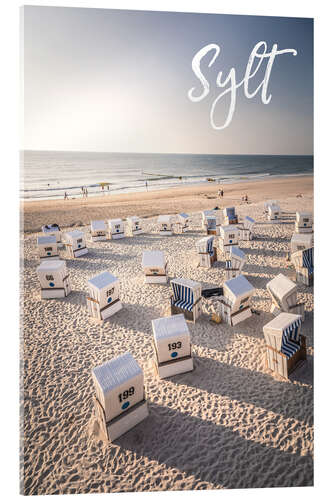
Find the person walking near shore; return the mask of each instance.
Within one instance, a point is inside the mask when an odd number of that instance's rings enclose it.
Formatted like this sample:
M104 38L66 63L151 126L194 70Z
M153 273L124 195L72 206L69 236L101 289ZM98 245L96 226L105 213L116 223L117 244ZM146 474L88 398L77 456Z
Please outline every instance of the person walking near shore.
M64 200L67 200L68 198L67 192L65 190L64 196Z

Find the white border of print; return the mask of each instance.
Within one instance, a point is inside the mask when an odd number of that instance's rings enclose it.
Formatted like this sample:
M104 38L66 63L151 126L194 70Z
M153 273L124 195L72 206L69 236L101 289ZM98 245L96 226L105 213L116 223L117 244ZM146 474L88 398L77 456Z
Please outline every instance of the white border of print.
M331 120L329 114L332 75L330 50L331 16L324 3L302 0L281 0L277 3L256 0L225 3L220 0L191 1L181 0L131 1L127 0L55 1L27 1L28 5L61 6L214 13L295 17L315 17L315 206L316 242L316 261L321 264L316 268L315 321L316 352L315 375L315 488L303 488L259 490L236 490L200 492L180 492L166 493L168 498L201 496L208 495L215 499L225 494L230 498L282 498L309 498L318 495L322 498L328 498L331 488L330 484L332 439L331 423L332 415L328 406L332 390L330 365L332 329L330 318L331 297L329 267L332 238L329 221L330 211L325 209L332 196L331 151ZM2 174L1 215L3 235L1 252L2 272L1 302L3 309L1 380L3 408L1 415L2 430L1 469L4 479L0 488L4 499L19 498L18 451L18 423L19 419L18 398L18 355L19 349L18 322L19 314L18 299L19 277L17 264L19 260L18 241L19 228L18 211L18 151L20 146L19 115L22 111L18 104L19 88L19 8L23 3L15 0L1 3L2 85L1 130ZM81 495L93 499L105 498L105 494ZM161 498L159 493L150 493L147 499ZM126 498L137 494L127 493Z

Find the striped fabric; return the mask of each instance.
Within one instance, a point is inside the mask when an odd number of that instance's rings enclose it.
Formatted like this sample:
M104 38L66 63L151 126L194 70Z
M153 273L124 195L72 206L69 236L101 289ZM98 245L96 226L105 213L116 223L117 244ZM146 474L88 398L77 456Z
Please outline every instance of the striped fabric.
M225 264L225 268L227 269L231 269L232 268L232 264L231 260L226 260Z
M314 249L313 247L305 250L303 250L302 255L303 267L307 268L309 273L309 274L313 274L314 270L314 261L313 256L314 258L313 251L314 253Z
M216 229L216 219L211 218L207 218L207 225L208 229L210 229L211 230Z
M173 293L174 296L173 305L177 307L191 311L193 308L193 292L190 288L176 283L172 283Z
M281 352L286 355L288 359L296 353L300 348L300 343L299 328L301 323L301 319L298 319L290 325L283 331L282 340Z
M227 208L227 216L229 220L233 220L236 219L235 210L235 208Z
M214 253L213 248L213 238L207 242L207 252L211 257Z
M282 344L281 352L286 355L288 359L294 355L300 348L300 345L297 343L291 340L286 340L288 341L284 341L283 346Z

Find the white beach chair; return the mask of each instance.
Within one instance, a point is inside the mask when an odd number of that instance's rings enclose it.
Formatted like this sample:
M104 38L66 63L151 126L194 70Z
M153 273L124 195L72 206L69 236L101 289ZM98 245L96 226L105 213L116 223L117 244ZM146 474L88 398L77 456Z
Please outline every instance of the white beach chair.
M58 247L57 240L55 236L37 236L37 243L38 253L40 261L49 260L60 260Z
M289 374L296 368L299 363L306 360L306 337L300 334L301 326L301 317L300 315L283 312L273 319L263 327L263 331L266 344L266 358L268 368L287 379L289 378Z
M157 220L157 225L159 233L159 234L164 236L167 235L172 235L173 233L173 228L172 226L174 221L174 217L170 215L160 215Z
M110 239L120 239L125 237L125 234L124 223L121 219L117 218L119 219L112 219L108 220L109 236Z
M142 220L139 217L135 216L130 216L132 217L127 217L127 223L129 234L129 235L134 236L143 232L142 224Z
M49 236L55 236L56 238L57 243L60 243L61 241L61 232L60 228L57 224L53 223L55 224L43 225L42 228L41 228L44 235L46 234Z
M242 274L236 277L225 281L223 285L223 295L219 297L219 299L221 306L221 318L231 326L237 325L238 323L252 317L252 311L250 305L251 298L254 292L254 288Z
M107 227L104 220L94 220L92 221L91 222L91 238L93 242L100 241L105 241L107 238Z
M229 207L223 209L223 225L228 226L226 225L238 224L238 217L236 214L235 207Z
M194 322L198 319L202 312L201 299L201 284L191 280L183 278L177 278L170 281L173 294L170 299L171 305L171 314L183 314L186 320Z
M79 257L88 253L88 248L87 250L86 244L85 233L81 231L75 230L71 232L64 233L62 239L66 249L67 256L71 258L75 258Z
M313 231L313 217L312 213L308 212L296 212L295 231L297 233L312 233Z
M227 254L227 259L225 263L225 277L227 281L238 276L242 273L242 270L246 261L246 256L244 252L240 249L234 245Z
M301 233L293 233L291 240L290 246L291 254L292 254L297 251L302 250L313 247L314 245L314 240L313 233L309 233L305 234Z
M213 245L214 241L214 236L208 236L201 239L196 242L196 248L199 255L199 265L206 268L211 268L217 259L216 249Z
M66 297L71 291L71 285L65 261L55 260L50 261L48 260L42 262L37 268L37 274L40 282L41 290L41 299L61 298Z
M272 302L270 311L275 315L277 315L282 312L286 312L300 315L303 321L304 317L304 302L297 302L297 285L287 277L282 274L279 274L274 278L267 283L266 287L270 295Z
M207 226L206 220L207 216L213 216L215 215L213 210L205 210L201 212L201 217L202 229L206 230L206 226Z
M273 220L277 220L281 218L281 210L279 206L280 205L268 205L268 211L267 216L268 220L272 221Z
M181 233L187 232L189 229L189 221L190 219L188 214L184 213L181 213L176 215L174 225L179 229L177 230Z
M240 224L237 226L239 231L239 240L242 241L247 241L252 240L253 236L253 228L255 224L255 220L248 216L245 216L244 221Z
M296 282L304 284L308 286L313 286L314 270L314 247L312 247L307 249L298 251L291 254L291 261L295 267L296 273Z
M229 253L232 247L237 246L238 246L239 238L239 231L237 226L233 225L230 225L226 226L221 226L220 230L219 245L220 250L225 254Z
M87 302L88 310L91 316L100 320L105 320L117 312L122 309L122 304L119 298L120 294L120 286L118 278L113 275L110 272L106 271L88 280L88 291Z
M92 378L96 393L94 400L95 406L95 415L102 431L106 439L113 441L142 421L148 416L148 407L144 391L144 375L142 369L130 353L126 353L92 369Z
M279 204L277 200L269 200L264 203L264 211L267 215L268 211L268 207L271 205L278 206Z
M167 265L166 260L163 251L144 251L142 258L142 266L145 276L145 283L153 283L164 284L168 282Z
M183 314L178 314L173 316L156 319L152 321L152 325L154 340L153 344L155 353L155 364L158 375L163 378L193 370L193 359L191 351L191 344L190 333Z

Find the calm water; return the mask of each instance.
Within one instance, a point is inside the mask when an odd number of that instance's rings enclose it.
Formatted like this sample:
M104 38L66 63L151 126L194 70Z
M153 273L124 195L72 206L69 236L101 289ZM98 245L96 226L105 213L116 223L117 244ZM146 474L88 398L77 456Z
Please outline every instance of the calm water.
M313 175L313 156L275 156L253 155L211 155L108 153L45 151L24 151L22 155L20 196L26 200L63 198L65 190L70 198L80 196L82 186L87 187L89 195L100 195L102 191L100 183L107 182L111 184L104 188L104 192L115 193L126 193L146 190L146 181L150 190L154 190L183 185L193 185L206 182L209 177L223 184L260 179L270 176Z

